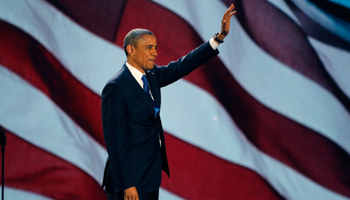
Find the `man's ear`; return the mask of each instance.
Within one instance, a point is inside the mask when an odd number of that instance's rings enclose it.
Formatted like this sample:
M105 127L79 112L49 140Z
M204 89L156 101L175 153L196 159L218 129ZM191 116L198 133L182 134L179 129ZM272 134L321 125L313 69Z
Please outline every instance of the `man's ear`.
M129 55L132 55L134 52L134 47L132 45L128 45L126 48L127 51Z

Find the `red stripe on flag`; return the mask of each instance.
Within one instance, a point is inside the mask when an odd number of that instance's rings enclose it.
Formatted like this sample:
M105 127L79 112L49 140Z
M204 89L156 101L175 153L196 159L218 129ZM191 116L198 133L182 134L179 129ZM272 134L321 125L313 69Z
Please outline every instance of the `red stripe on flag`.
M99 143L104 146L100 105L100 96L90 90L72 75L40 44L32 38L20 30L0 20L0 63L21 77L40 90L49 97L59 106L78 124Z
M275 112L260 103L244 90L230 74L228 70L218 58L214 58L203 66L184 78L202 88L217 98L226 109L250 141L263 151L293 168L320 184L344 195L350 196L350 186L346 183L350 182L350 171L348 167L350 164L350 158L348 154L336 144L318 133ZM137 27L147 28L153 32L157 38L159 50L157 63L166 63L179 58L179 55L184 55L202 43L201 39L189 24L174 14L160 6L148 1L143 1L129 0L124 11L124 17L120 24L116 43L121 47L124 35L130 30ZM184 186L183 191L187 191Z
M33 192L54 199L60 200L72 199L76 200L81 199L107 199L106 195L95 180L87 174L75 166L23 140L12 133L6 130L7 143L5 157L5 177L4 181L6 186L19 189Z
M117 29L117 25L119 21L122 16L122 11L126 0L116 0L118 1L110 0L73 0L46 0L58 9L64 14L85 28L97 35L109 41L114 41L115 33Z
M267 199L271 200L276 199L283 199L266 181L253 171L246 168L224 160L188 143L185 142L169 134L166 134L166 140L169 164L172 176L169 178L164 175L162 181L162 187L186 199L197 199L201 200L206 199L249 199L260 200Z

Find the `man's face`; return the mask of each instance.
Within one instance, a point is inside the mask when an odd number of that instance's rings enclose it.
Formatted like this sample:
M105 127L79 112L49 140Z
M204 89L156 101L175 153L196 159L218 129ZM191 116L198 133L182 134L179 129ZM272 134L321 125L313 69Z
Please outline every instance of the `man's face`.
M130 56L130 61L133 63L129 63L132 65L143 72L154 68L155 61L157 54L157 42L155 37L151 35L143 35L138 41L137 47L133 49L132 53L128 56Z

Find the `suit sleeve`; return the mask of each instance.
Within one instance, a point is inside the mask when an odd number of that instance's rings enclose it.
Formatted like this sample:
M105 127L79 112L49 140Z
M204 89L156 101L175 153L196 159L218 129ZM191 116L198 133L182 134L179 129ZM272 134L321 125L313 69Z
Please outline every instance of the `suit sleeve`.
M120 90L116 84L110 83L105 86L105 87L102 93L102 113L103 129L104 137L107 149L109 155L110 163L112 166L112 173L115 179L117 185L118 191L126 189L135 185L133 179L131 166L129 162L129 152L127 146L127 133L125 119L126 106L126 102Z
M156 69L158 74L158 79L160 87L163 87L174 82L183 77L187 75L194 70L208 61L219 53L218 49L214 50L210 45L209 42L206 42L178 60L173 62L171 62L166 66L161 67Z

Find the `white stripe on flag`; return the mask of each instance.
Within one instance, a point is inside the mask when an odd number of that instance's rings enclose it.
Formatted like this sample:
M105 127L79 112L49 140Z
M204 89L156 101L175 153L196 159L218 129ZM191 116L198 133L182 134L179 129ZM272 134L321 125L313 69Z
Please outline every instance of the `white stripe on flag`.
M184 199L180 197L162 188L160 188L159 193L159 199L162 200L182 200Z
M339 86L344 93L350 98L350 53L345 51L326 44L319 41L309 36L309 40L312 45L318 54L319 57L323 63L325 67L328 72Z
M220 52L219 57L237 80L242 86L248 92L260 102L271 109L316 131L335 142L350 154L350 135L345 133L350 133L350 116L344 107L333 95L317 84L281 63L259 48L247 35L236 19L232 18L231 23L232 29L224 44L220 46ZM223 14L227 8L222 4L215 1L215 7L211 0L204 2L200 0L191 1L192 6L182 7L188 2L185 0L177 0L176 2L171 0L157 0L156 2L171 10L183 18L196 29L198 34L203 38L208 37L211 28L202 26L209 19L219 24ZM200 12L191 12L193 7L200 8ZM204 7L211 7L210 12L203 12ZM213 23L206 23L210 25Z
M102 183L103 170L107 154L106 150L78 126L58 107L44 94L6 68L0 65L0 106L0 121L4 127L18 136L34 145L39 147L63 159L72 163L86 172L98 182Z
M45 200L51 200L51 199L40 195L35 193L29 192L24 190L16 189L8 187L5 187L4 190L4 199L9 200ZM0 190L0 195L2 195L2 193Z
M282 195L287 199L303 200L316 199L348 199L334 192L319 185L294 170L265 154L260 151L246 139L244 135L238 127L231 120L229 115L213 97L201 89L183 80L182 79L162 90L163 99L162 110L162 117L164 126L167 131L179 138L231 162L244 166L253 170L263 177ZM188 99L200 99L200 101L188 101Z

